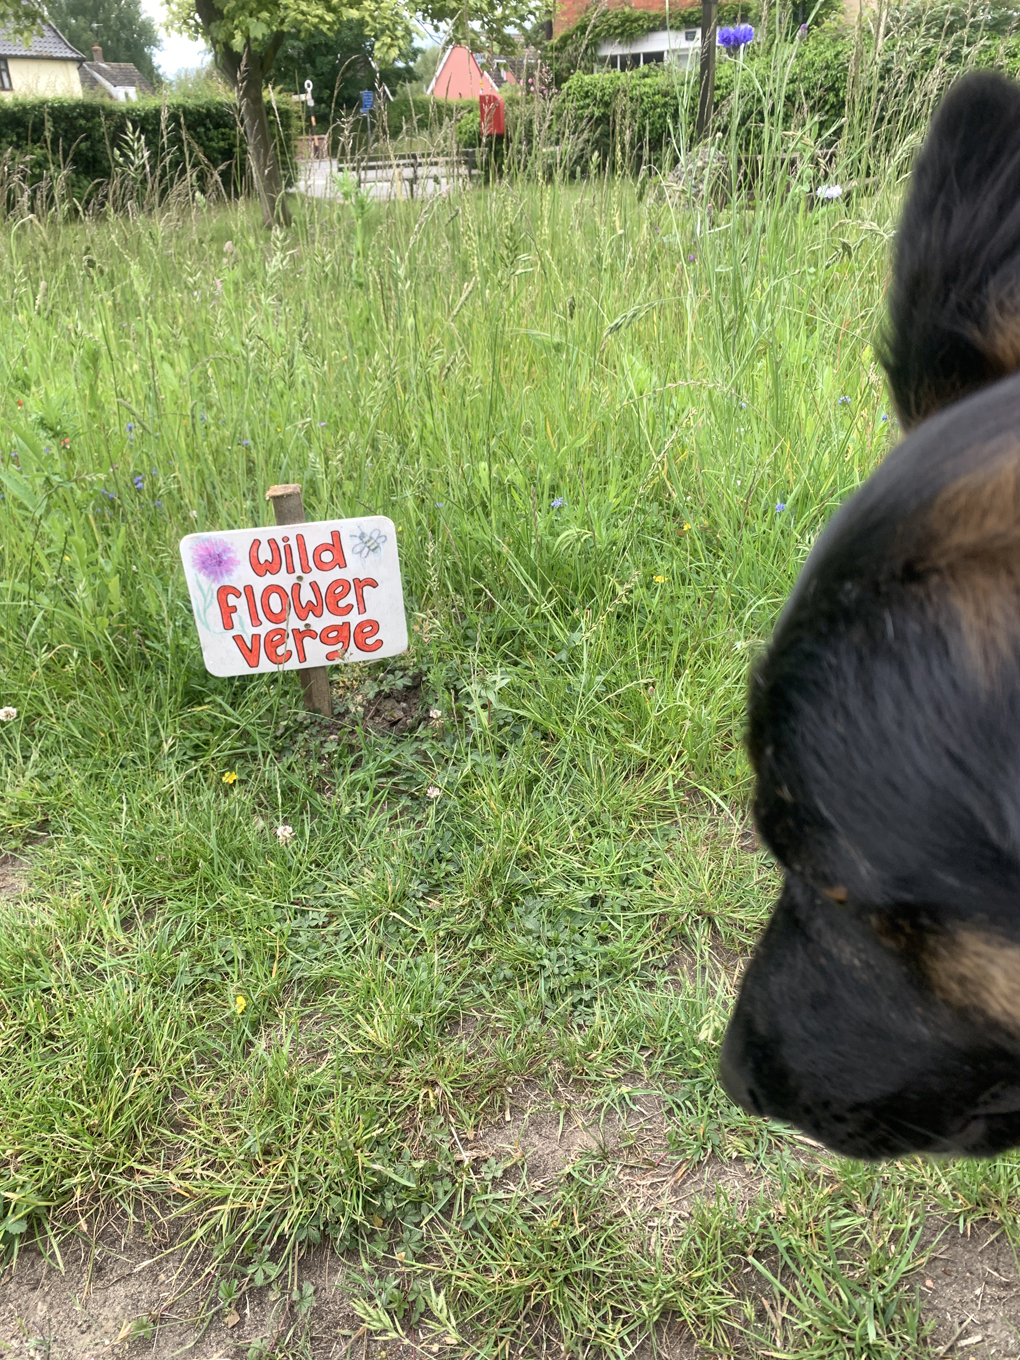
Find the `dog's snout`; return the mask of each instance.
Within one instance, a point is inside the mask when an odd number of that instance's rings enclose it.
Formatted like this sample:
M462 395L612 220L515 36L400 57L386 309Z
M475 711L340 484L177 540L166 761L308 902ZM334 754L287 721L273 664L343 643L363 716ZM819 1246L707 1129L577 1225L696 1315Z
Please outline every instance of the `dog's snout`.
M724 1044L719 1063L719 1075L722 1086L732 1101L748 1113L758 1115L762 1114L761 1106L735 1052L731 1035Z

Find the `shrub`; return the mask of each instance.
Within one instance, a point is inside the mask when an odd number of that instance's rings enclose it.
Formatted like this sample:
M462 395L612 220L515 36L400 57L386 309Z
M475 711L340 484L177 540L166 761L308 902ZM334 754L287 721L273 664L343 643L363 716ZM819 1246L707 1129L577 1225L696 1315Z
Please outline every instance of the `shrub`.
M66 194L82 207L107 200L111 182L126 173L145 183L147 190L159 197L185 176L207 193L217 183L228 196L236 196L244 182L248 154L233 99L213 98L158 102L154 100L125 104L86 99L13 99L0 102L0 156L18 162L23 184L30 189L44 182L61 183ZM289 101L267 111L285 166L293 164L297 121Z

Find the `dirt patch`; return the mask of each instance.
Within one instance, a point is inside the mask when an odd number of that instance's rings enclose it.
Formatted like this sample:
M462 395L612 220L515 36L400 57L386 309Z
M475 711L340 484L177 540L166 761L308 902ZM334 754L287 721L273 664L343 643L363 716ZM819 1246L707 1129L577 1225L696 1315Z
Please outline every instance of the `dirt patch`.
M935 1244L919 1282L924 1318L935 1325L930 1341L933 1355L959 1356L979 1360L1020 1354L1020 1277L1016 1256L1002 1228L993 1224L978 1224L961 1234L956 1221L929 1219L926 1243Z
M275 1278L259 1286L255 1283L250 1262L246 1270L226 1266L206 1250L162 1244L160 1226L136 1224L128 1228L110 1225L95 1235L79 1233L57 1239L56 1250L28 1244L15 1264L0 1272L0 1355L23 1354L55 1360L98 1360L102 1357L148 1356L160 1360L183 1354L203 1360L238 1360L260 1341L274 1353L325 1360L343 1355L362 1327L343 1287L344 1262L333 1252L323 1248L298 1259L265 1263Z
M16 898L24 891L27 881L27 865L25 861L12 855L0 856L0 898Z

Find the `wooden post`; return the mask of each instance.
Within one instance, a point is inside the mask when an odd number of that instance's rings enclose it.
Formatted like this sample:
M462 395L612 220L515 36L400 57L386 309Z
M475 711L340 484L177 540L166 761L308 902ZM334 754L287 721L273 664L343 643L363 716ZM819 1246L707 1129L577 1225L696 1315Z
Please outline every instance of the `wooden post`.
M281 526L306 523L300 484L283 484L271 487L266 493L266 499L272 503L277 526ZM305 708L330 718L332 712L327 667L312 667L298 670L297 674L301 683Z
M706 138L709 132L713 113L717 38L718 0L702 0L701 43L699 73L699 99L695 138L699 143Z

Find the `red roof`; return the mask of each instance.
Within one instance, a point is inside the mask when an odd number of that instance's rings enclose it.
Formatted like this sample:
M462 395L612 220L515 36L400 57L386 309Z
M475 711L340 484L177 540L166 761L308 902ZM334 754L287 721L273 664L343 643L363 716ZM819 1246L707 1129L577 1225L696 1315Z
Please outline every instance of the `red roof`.
M440 64L428 93L438 99L473 99L484 93L496 93L497 89L493 81L481 69L472 52L464 46L454 45L447 52Z

